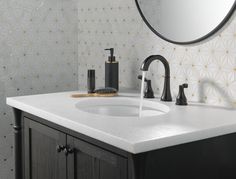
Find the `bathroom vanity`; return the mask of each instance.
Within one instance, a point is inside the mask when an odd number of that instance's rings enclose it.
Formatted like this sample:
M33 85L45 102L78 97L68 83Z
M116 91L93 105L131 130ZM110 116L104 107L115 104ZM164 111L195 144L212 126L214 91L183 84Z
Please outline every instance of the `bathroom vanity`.
M135 108L140 104L135 104L139 99L137 94L125 93L113 98L89 98L79 99L69 97L76 92L59 93L7 98L7 104L13 107L15 116L14 124L15 140L15 167L16 179L180 179L236 179L236 111L192 103L188 106L177 106L172 102L163 103L156 99L143 103L147 110L160 110L156 113L149 113L140 119L132 110L131 106ZM117 114L113 108L122 104L129 110L122 109Z

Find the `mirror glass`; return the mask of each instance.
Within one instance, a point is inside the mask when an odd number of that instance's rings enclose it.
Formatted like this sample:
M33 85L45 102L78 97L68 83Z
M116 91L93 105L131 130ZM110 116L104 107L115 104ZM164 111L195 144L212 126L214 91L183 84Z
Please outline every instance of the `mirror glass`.
M136 4L143 19L152 31L162 38L170 42L180 44L186 44L198 42L208 37L217 31L223 26L233 13L235 8L235 0L136 0Z

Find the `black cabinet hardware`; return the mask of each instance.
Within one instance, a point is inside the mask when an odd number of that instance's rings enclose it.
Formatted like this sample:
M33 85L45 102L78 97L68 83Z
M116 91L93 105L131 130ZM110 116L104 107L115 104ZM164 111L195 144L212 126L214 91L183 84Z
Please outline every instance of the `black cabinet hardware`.
M57 145L56 147L56 151L59 153L65 149L65 146L61 145Z
M65 147L64 150L65 155L67 156L69 154L73 154L74 153L74 149L68 148L70 147Z

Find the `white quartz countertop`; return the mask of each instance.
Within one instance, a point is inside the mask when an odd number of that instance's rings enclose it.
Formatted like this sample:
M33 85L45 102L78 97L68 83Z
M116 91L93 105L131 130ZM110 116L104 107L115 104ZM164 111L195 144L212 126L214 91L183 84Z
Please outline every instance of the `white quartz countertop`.
M57 93L37 95L14 97L7 98L7 104L13 107L29 113L83 134L93 138L104 142L116 147L135 154L176 145L191 142L208 138L236 132L236 110L225 109L218 107L214 107L198 104L190 104L187 106L177 106L172 102L162 103L170 107L170 112L161 116L140 119L138 118L120 118L91 115L92 114L81 112L75 106L80 99L69 97L76 92L64 92L62 93ZM120 96L125 96L134 98L138 98L138 94L121 93ZM158 101L160 99L154 99Z

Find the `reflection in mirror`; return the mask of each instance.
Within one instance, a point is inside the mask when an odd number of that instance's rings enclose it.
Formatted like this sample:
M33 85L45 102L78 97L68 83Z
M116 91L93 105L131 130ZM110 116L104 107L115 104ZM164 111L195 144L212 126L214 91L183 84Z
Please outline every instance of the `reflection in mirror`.
M235 0L136 0L137 5L140 12L144 20L154 33L155 33L164 39L176 43L191 43L200 41L211 35L222 27L222 26L229 18L232 14L235 8Z

